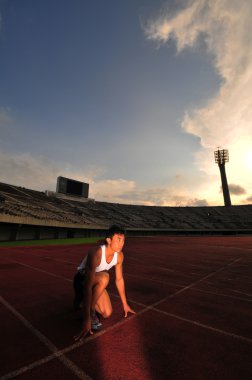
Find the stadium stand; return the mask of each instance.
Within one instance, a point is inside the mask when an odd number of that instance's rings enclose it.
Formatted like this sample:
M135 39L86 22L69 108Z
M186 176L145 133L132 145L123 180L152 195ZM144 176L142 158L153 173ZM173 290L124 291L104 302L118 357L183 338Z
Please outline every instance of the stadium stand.
M95 236L102 235L109 225L116 223L121 224L127 228L129 234L133 235L170 234L197 234L207 233L212 234L220 233L227 234L250 234L252 230L252 205L236 206L227 207L223 206L213 207L208 206L200 207L169 207L132 205L102 202L92 200L83 202L76 196L76 200L70 199L63 199L46 195L46 193L7 184L0 182L0 241L13 240Z

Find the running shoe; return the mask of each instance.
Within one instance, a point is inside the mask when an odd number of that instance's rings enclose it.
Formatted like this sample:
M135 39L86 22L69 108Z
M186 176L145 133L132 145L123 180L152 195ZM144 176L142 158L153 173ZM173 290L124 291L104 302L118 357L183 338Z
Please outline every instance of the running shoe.
M91 326L92 330L97 331L101 329L102 325L102 324L99 319L96 312L95 311L91 311L90 318L91 316Z

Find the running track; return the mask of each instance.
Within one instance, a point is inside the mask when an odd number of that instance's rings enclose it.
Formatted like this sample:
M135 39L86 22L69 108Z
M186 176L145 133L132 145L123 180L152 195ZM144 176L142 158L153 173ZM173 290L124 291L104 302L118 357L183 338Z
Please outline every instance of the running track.
M123 319L123 311L114 284L114 276L112 271L109 289L114 310L111 318L103 321L103 330L79 342L74 342L73 337L79 330L81 314L72 310L72 279L76 268L91 246L63 246L0 248L0 319L1 333L0 380L15 379L59 379L136 380L143 379L158 380L167 379L190 380L232 379L247 380L252 378L252 237L175 237L128 238L124 249L125 257L124 271L128 301L138 314Z

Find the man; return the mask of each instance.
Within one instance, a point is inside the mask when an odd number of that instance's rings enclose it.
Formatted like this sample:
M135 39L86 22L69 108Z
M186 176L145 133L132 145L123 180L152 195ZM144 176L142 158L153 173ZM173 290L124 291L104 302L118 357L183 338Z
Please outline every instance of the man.
M112 313L112 307L109 295L106 290L109 280L109 275L108 270L115 265L115 283L123 305L124 313L124 317L127 317L128 313L135 313L128 304L125 293L125 287L122 268L124 256L122 250L125 239L125 233L124 228L114 225L107 231L106 238L106 244L91 250L82 262L74 279L75 299L74 304L76 308L80 307L81 301L83 304L83 323L81 333L75 337L77 341L88 334L93 334L93 330L99 330L101 326L98 315L108 318Z

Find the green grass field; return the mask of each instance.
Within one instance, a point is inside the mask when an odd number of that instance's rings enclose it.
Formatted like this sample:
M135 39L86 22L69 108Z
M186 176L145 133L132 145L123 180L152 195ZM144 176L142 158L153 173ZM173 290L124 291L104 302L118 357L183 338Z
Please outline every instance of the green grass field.
M65 245L82 244L86 244L95 243L102 239L99 237L93 237L91 238L76 238L60 239L40 240L32 240L22 241L4 242L0 242L0 247L6 247L25 246L33 246L54 245Z

